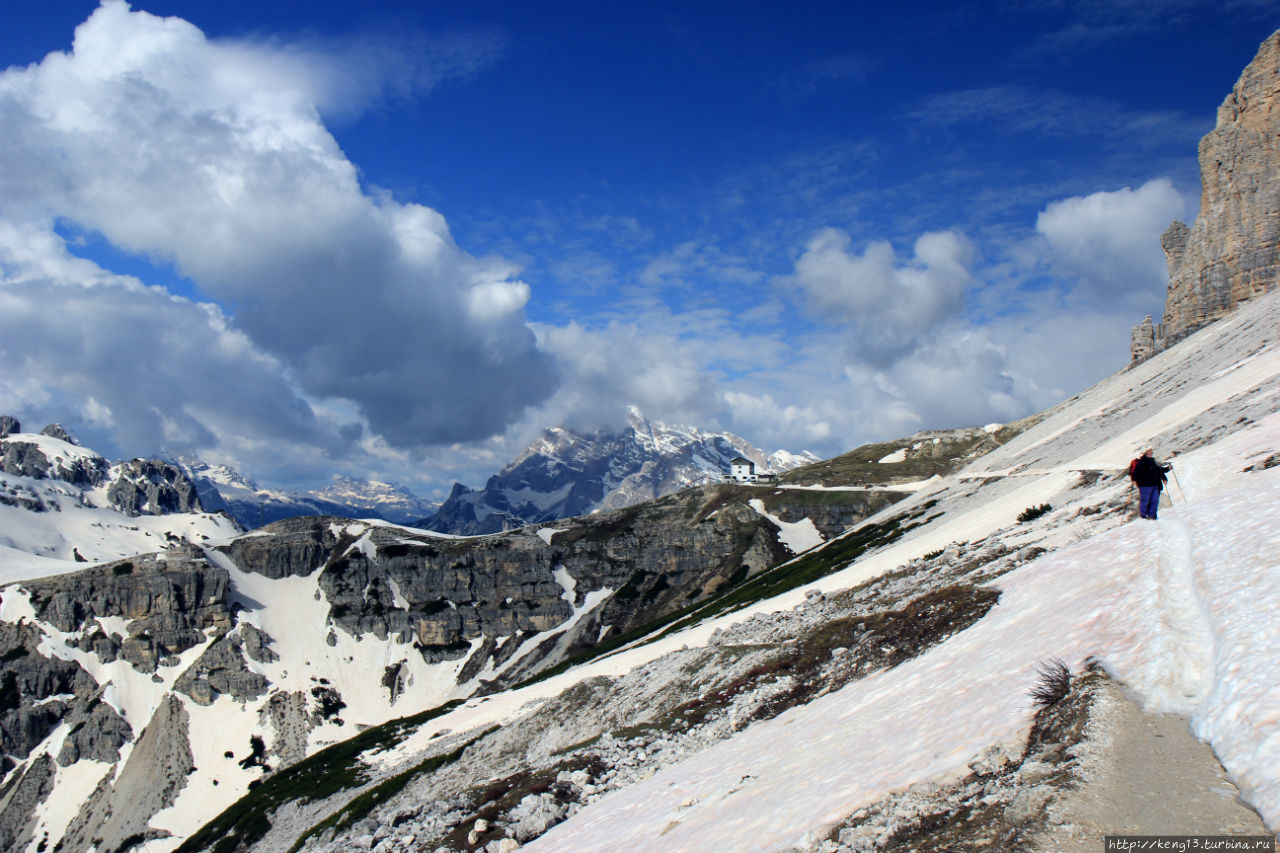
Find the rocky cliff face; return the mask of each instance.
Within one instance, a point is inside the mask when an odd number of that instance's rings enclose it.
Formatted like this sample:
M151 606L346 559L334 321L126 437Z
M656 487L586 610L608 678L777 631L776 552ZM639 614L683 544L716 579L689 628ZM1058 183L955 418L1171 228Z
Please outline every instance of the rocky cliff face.
M1239 303L1275 288L1280 280L1280 31L1265 40L1218 111L1216 127L1200 141L1199 151L1202 191L1199 214L1192 228L1175 221L1161 237L1171 275L1163 321L1156 325L1147 320L1133 331L1132 358L1136 362L1168 347L1194 330L1232 311Z
M447 539L411 533L402 528L353 526L332 518L295 518L269 526L262 535L244 536L217 550L242 569L275 579L314 575L319 594L329 603L329 623L349 635L412 645L427 662L468 659L463 674L494 670L493 679L506 683L557 662L580 648L593 645L603 630L622 634L709 594L736 577L740 579L789 556L769 522L742 502L728 505L710 517L702 517L709 494L699 490L611 513L596 514L551 528L469 539ZM520 666L503 666L520 649ZM570 631L556 632L577 614ZM540 646L521 649L536 638ZM598 591L585 613L591 591Z
M109 504L127 515L203 512L195 485L181 469L169 463L151 459L136 459L119 464L107 493Z
M781 452L768 456L741 438L729 433L708 433L689 426L674 426L648 420L635 408L629 410L629 425L618 432L579 433L562 426L547 430L479 491L457 484L436 515L422 523L429 530L466 535L483 534L580 515L597 510L617 509L672 493L689 486L723 482L731 460L739 454L755 462L758 472L780 473L817 460L813 455Z

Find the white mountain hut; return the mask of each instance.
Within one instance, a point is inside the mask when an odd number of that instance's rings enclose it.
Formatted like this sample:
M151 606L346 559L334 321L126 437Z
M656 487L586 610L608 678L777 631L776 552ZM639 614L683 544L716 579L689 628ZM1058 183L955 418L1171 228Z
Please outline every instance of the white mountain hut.
M755 469L755 463L748 459L742 456L738 456L730 461L730 466L729 481L737 483L752 483L756 482L758 478Z

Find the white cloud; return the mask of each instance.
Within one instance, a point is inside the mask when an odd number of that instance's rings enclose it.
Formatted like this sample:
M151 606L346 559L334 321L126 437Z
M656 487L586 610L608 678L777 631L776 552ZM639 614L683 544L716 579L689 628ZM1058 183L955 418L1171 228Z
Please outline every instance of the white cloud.
M853 252L848 233L829 227L817 233L808 243L788 281L803 292L812 311L827 322L839 322L848 328L849 344L861 359L884 366L919 346L926 336L964 307L964 289L970 278L968 267L973 253L967 239L954 232L927 233L914 242L914 257L905 265L899 265L893 247L887 242L872 242L860 252Z
M826 407L815 401L803 406L778 403L770 393L754 394L737 391L725 391L722 400L728 411L729 421L736 429L756 437L768 446L761 448L769 452L781 448L796 452L814 446L825 447L833 437L832 415L840 412L832 412L830 402Z
M0 223L0 347L7 369L0 374L0 411L52 421L75 411L91 435L130 447L182 450L222 443L232 452L283 432L297 436L297 444L323 452L338 452L348 444L338 424L321 421L288 378L286 368L231 325L216 306L194 303L122 276L115 276L69 254L39 230Z
M715 386L693 344L632 323L613 322L602 328L589 328L572 321L564 327L546 327L541 331L542 347L556 358L565 377L558 391L538 413L540 427L559 422L592 427L615 423L627 405L637 405L647 416L660 420L698 420L711 414L715 406Z
M553 368L526 324L523 310L530 291L505 261L472 257L454 243L443 217L426 207L365 194L356 172L318 116L377 86L368 80L340 87L340 75L315 52L260 43L211 41L188 22L131 11L121 0L107 0L76 32L73 52L51 54L38 64L0 73L0 217L49 230L58 218L99 233L120 249L171 262L206 294L233 311L235 332L290 373L302 393L316 399L335 397L353 401L372 430L402 449L477 439L502 431L524 408L545 398L554 386ZM469 66L461 58L419 82L422 86ZM145 405L161 405L158 388Z
M1103 305L1136 309L1162 296L1167 280L1167 268L1158 238L1172 220L1183 216L1185 202L1167 177L1147 182L1136 190L1129 188L1069 198L1051 203L1037 217L1036 230L1047 242L1050 259L1062 274L1077 279L1085 294Z

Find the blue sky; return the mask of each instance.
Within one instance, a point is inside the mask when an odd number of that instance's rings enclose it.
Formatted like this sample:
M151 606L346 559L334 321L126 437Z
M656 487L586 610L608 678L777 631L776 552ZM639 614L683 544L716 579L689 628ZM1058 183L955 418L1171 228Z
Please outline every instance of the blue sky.
M1192 219L1198 203L1197 143L1243 67L1280 20L1270 2L1037 2L857 4L174 3L71 2L14 7L0 37L0 221L0 408L35 426L56 418L111 455L192 452L278 486L320 485L336 474L396 480L426 495L484 479L545 425L616 425L629 404L654 417L737 432L760 446L834 454L864 442L930 428L1010 420L1059 401L1126 363L1129 326L1163 309L1162 229L1174 218Z

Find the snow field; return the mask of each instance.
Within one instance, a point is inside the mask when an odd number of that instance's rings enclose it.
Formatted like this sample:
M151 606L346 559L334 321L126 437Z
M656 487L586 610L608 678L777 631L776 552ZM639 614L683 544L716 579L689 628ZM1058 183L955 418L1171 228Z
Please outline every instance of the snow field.
M113 765L91 759L83 759L65 768L59 768L55 783L45 800L36 805L33 838L29 849L38 849L39 842L48 834L50 840L60 838L65 829L66 815L76 815L103 778L111 772ZM31 753L35 757L46 750L43 744ZM60 740L63 734L56 730L51 737Z
M96 506L84 506L80 489L58 480L37 480L0 473L0 487L30 491L57 508L43 513L0 503L0 530L6 532L0 538L0 585L84 569L85 563L74 561L73 548L89 562L100 562L154 552L167 546L166 531L195 542L233 536L237 531L233 523L221 516L193 513L130 517L107 507L105 495L96 499L89 493Z
M1280 823L1280 611L1280 471L1238 474L1280 447L1280 415L1241 428L1234 414L1206 413L1230 400L1263 400L1280 374L1280 349L1257 343L1269 320L1259 299L1236 318L1215 325L1160 356L1103 382L1057 409L1042 423L951 479L928 481L922 490L867 522L880 521L936 497L947 515L830 577L647 645L637 645L527 688L474 700L427 724L400 746L369 761L386 768L413 757L434 734L505 722L592 674L618 675L684 646L704 645L718 627L801 604L808 589L839 590L867 581L929 551L1007 531L1018 512L1061 494L1078 481L1080 469L1120 472L1137 448L1163 435L1175 449L1181 437L1211 434L1221 438L1178 459L1178 476L1187 496L1156 523L1135 522L1065 547L998 579L1002 600L983 620L922 656L755 726L639 784L614 792L528 846L536 850L777 850L803 841L860 806L915 782L964 775L966 761L993 741L1017 742L1024 737L1032 714L1027 694L1039 662L1056 655L1077 668L1094 656L1154 708L1184 712L1272 827ZM356 733L352 723L374 724L466 694L454 681L466 658L429 665L408 645L360 640L334 629L336 646L328 646L327 603L318 595L317 576L274 580L241 571L222 555L209 551L210 559L229 570L243 620L269 633L281 661L247 664L272 679L274 689L309 691L322 675L343 695L345 727L328 724L311 733L309 750ZM207 709L186 700L198 768L175 805L153 823L189 834L193 815L214 815L242 793L250 774L223 755L227 748L242 756L252 733L273 739L256 714L263 699L241 706L224 696ZM208 646L183 653L181 666L160 668L160 685L122 661L105 667L44 624L42 653L81 661L139 735L171 684ZM90 786L93 767L58 768L56 804L45 803L41 821L67 820L77 809L71 794ZM1071 529L1029 526L1006 532L1003 544L1067 544ZM401 662L408 668L406 693L393 706L378 683L385 666ZM23 595L6 590L0 619L34 618ZM612 592L597 589L554 632L568 631ZM48 561L26 556L17 576L48 574ZM1091 503L1125 488L1096 488L1081 497ZM576 595L572 577L558 576L570 604ZM151 842L148 853L170 849L175 840ZM966 479L992 480L975 493ZM55 746L66 733L60 728L45 743ZM0 582L10 571L0 555ZM339 525L354 534L367 525Z
M250 781L261 777L261 770L255 767L247 769L241 767L238 762L249 754L250 738L258 734L270 746L271 734L260 723L257 704L241 703L226 695L219 696L210 706L201 706L178 693L189 716L188 737L193 763L199 771L188 776L173 805L156 813L149 822L152 827L173 833L173 838L153 840L139 847L139 853L159 853L174 849L191 830L190 814L194 812L212 817L219 814L244 795ZM233 757L225 756L229 750Z
M1156 709L1192 712L1196 731L1209 740L1246 795L1272 827L1280 821L1280 638L1275 614L1280 611L1280 521L1280 472L1240 476L1199 454L1185 460L1199 481L1234 487L1217 499L1183 506L1158 523L1134 522L1043 557L1000 579L1001 601L984 619L924 655L755 726L643 782L613 793L527 846L530 851L573 850L699 851L711 849L780 850L801 843L859 807L916 782L956 778L967 773L966 762L992 741L1017 742L1025 738L1032 715L1028 691L1038 663L1056 655L1076 669L1094 657ZM1207 554L1187 546L1211 531L1213 545ZM1280 433L1275 422L1257 439L1274 447Z

